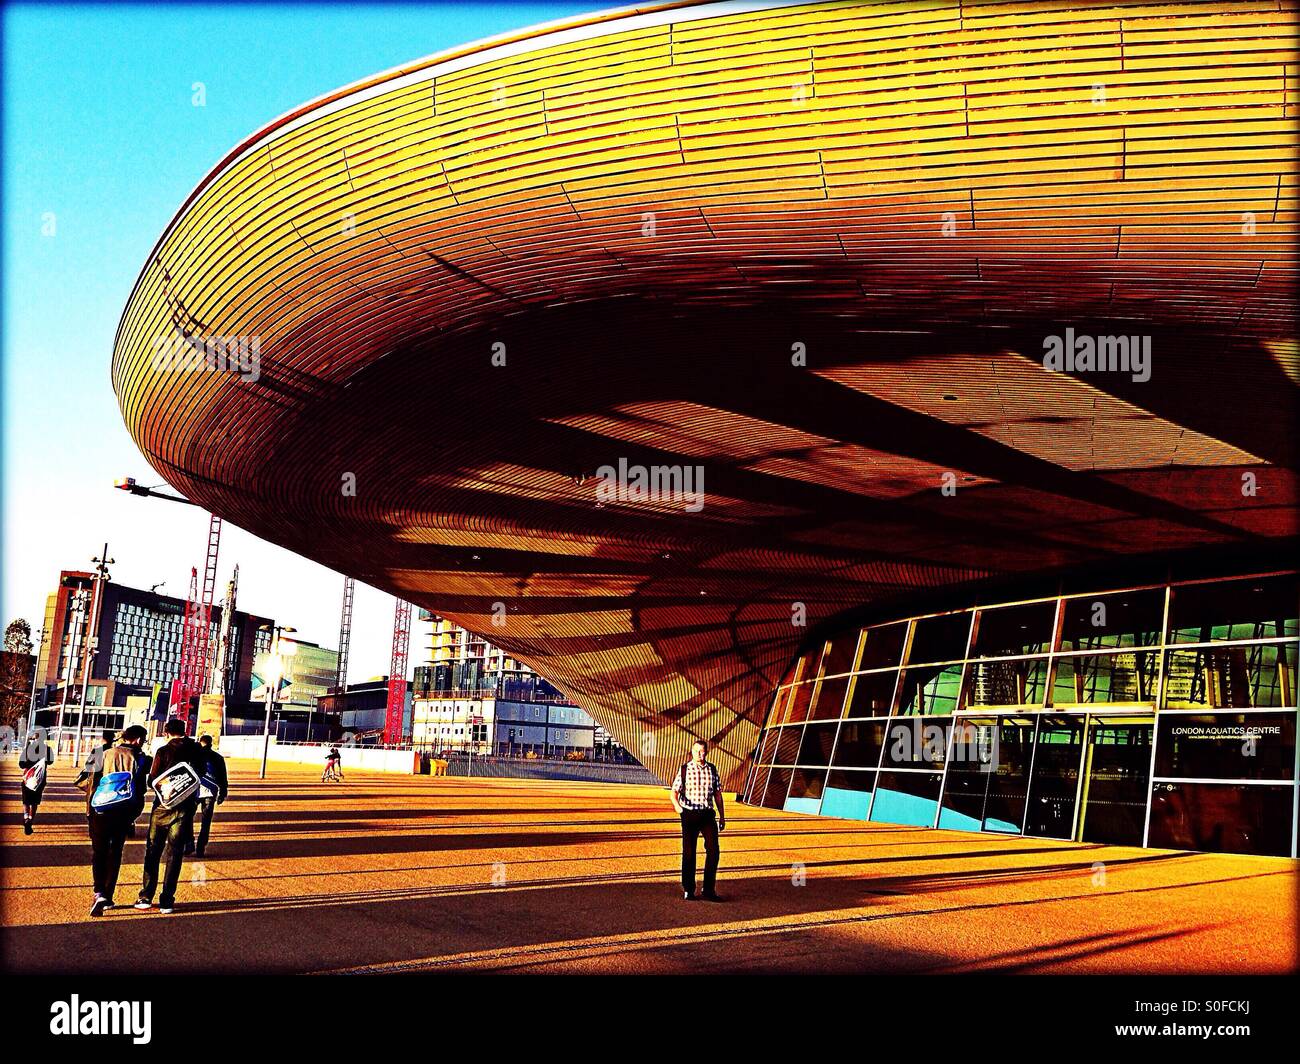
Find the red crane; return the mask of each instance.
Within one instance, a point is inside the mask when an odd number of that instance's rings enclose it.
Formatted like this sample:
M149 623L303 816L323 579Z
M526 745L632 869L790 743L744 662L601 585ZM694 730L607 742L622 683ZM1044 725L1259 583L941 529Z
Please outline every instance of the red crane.
M173 715L188 723L190 712L190 698L209 691L209 681L213 666L210 626L222 521L217 515L211 514L203 579L200 589L197 570L192 567L190 590L185 604L179 674L172 682L170 703ZM197 505L182 496L168 494L139 484L130 476L115 481L115 487L138 496L160 498L188 505Z
M384 737L385 744L396 744L402 742L404 708L407 685L406 677L412 607L409 602L400 599L396 602Z
M210 518L204 573L200 589L197 569L192 567L190 589L185 608L179 674L172 686L171 704L173 715L188 723L190 716L190 699L208 690L211 661L210 625L222 524L221 518L213 514Z

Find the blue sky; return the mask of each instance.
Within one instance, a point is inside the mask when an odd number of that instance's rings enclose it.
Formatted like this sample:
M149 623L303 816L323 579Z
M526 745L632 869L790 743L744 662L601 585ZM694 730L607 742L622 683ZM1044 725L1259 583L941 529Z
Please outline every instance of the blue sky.
M132 497L111 487L118 476L160 483L125 431L109 381L112 340L121 311L148 252L184 198L235 143L284 112L311 98L389 67L465 42L611 4L574 2L340 6L206 5L103 6L9 5L4 8L3 253L3 549L2 624L19 615L40 626L46 597L63 568L84 568L107 539L115 563L113 578L137 587L165 581L164 592L184 596L191 566L201 564L207 517L195 508ZM222 589L235 561L241 565L240 607L296 625L302 637L335 647L342 582L332 572L226 525L217 586ZM350 676L354 680L388 672L393 599L371 589L358 588ZM205 86L206 106L192 106L193 83Z

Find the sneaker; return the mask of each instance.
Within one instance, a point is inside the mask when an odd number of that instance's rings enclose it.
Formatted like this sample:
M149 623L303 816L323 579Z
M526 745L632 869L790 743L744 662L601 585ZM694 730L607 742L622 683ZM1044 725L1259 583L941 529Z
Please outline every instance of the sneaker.
M175 911L173 906L160 906L159 910L160 914L166 915L171 914Z
M714 902L722 902L724 899L714 892L707 892L701 895L703 900Z
M194 852L194 856L199 859L203 859L205 855L205 849L196 849Z
M30 836L33 832L33 827L31 821L25 820L24 823L24 834Z
M144 900L138 900L133 906L134 909L139 910L148 910L152 908L152 903Z
M90 917L100 917L108 906L107 900L100 896L96 896L91 906L90 913Z
M692 901L696 900L696 895L692 892L687 891L683 893L683 901Z

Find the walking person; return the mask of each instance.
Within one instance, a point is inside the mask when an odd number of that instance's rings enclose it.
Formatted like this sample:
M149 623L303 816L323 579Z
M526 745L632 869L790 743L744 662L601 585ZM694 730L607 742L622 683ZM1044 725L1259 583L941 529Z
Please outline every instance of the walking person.
M87 757L79 774L74 781L74 786L84 789L85 785L99 774L104 756L114 745L115 731L106 729L101 732L102 743L88 752ZM90 783L90 789L92 792L95 784Z
M682 883L684 901L695 901L696 847L699 836L704 836L705 860L702 899L710 901L721 901L714 888L720 857L719 832L725 829L725 812L720 776L715 766L707 760L708 743L698 738L693 745L691 760L682 765L675 778L671 793L672 806L680 816L682 829Z
M90 915L96 918L115 906L114 893L120 869L123 850L128 831L144 805L144 777L141 747L148 733L142 726L134 725L125 729L118 744L105 753L88 795L88 809L94 893Z
M152 741L148 750L145 756L150 762L162 747L167 745L170 740L170 736L166 735L165 731L161 734L157 735Z
M322 776L322 782L331 781L342 782L344 778L341 769L341 755L337 746L332 746L328 753L326 766Z
M149 727L143 725L145 732L145 740L141 745L137 754L139 766L143 779L147 781L153 760L153 751L144 744L149 742L148 737ZM136 815L127 826L127 838L133 840L136 836L136 820L143 807L145 796L148 786L146 782L142 790Z
M88 832L93 835L93 818L91 814L91 800L103 773L103 766L106 755L113 747L116 732L106 729L101 732L101 744L90 749L78 775L73 781L74 785L85 792L87 803L87 820Z
M228 778L225 760L213 747L212 737L206 734L198 738L198 742L204 753L205 765L198 800L199 833L196 844L187 845L187 853L192 852L199 858L203 858L209 836L210 827L216 806L225 802L228 791Z
M53 750L47 745L44 728L36 728L30 733L18 764L23 773L20 784L23 813L24 834L29 836L33 833L35 815L40 804L47 781L47 765L53 761Z
M185 734L185 724L177 718L167 720L164 731L169 741L157 750L147 775L147 782L155 792L145 851L142 886L135 909L150 910L158 883L160 861L166 852L158 911L167 915L174 911L176 890L187 843L191 840L199 784L206 761L202 748ZM172 782L185 773L171 771L183 764L188 765L193 775L192 786L178 787L179 800L165 800L160 794L160 778L165 776Z

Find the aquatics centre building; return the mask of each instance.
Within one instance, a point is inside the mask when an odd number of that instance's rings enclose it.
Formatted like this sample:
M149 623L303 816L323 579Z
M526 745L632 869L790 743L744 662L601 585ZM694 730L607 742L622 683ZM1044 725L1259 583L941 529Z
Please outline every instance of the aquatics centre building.
M129 431L158 473L194 501L251 532L483 633L556 683L665 780L700 736L744 801L813 814L1152 846L1296 854L1296 13L1274 2L732 2L643 4L523 31L418 60L302 105L231 148L182 205L144 264L118 326L111 377Z

